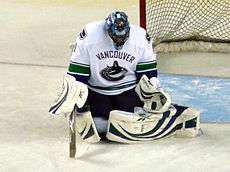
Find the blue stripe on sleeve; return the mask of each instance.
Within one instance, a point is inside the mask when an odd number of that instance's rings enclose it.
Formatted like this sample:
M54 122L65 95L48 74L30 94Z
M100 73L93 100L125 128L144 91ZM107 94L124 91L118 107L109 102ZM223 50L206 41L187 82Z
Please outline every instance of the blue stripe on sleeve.
M88 85L89 76L80 75L76 74L72 74L68 72L66 73L74 77L75 77L76 80L83 83Z
M145 75L149 78L156 77L158 76L158 70L156 69L157 70L153 70L145 72L139 72L137 73L136 71L137 82L140 80L143 75Z

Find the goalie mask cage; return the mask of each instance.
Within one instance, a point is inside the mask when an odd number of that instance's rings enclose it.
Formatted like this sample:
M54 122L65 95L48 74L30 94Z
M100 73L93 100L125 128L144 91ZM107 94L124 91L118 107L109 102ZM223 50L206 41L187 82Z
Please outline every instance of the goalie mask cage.
M154 45L158 51L172 51L195 50L219 52L230 52L230 0L139 0L140 12L140 23L141 27L145 28L151 37Z

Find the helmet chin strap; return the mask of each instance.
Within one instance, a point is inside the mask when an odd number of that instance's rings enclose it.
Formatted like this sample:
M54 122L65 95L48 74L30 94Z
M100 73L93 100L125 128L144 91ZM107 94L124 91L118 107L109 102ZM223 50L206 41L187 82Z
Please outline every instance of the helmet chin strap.
M127 40L129 36L124 36L124 39L120 38L116 38L116 36L112 35L114 36L110 35L110 37L112 40L115 48L118 50L122 49L123 46ZM116 40L119 39L120 39L120 41Z
M124 44L120 45L119 45L114 42L113 42L115 49L118 50L122 49L123 45Z
M126 40L117 41L114 35L113 36L109 34L110 37L113 42L113 44L115 48L115 49L119 50L122 49L123 46Z
M120 42L113 41L114 45L116 49L121 49L123 46L125 42L123 40Z

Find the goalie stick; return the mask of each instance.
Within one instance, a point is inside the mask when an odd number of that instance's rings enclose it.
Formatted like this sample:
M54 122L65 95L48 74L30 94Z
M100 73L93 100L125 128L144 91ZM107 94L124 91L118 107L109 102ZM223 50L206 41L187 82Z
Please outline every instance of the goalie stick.
M76 125L76 117L77 107L76 104L73 110L70 115L69 120L69 132L70 136L69 145L69 154L70 158L75 158L76 150L76 130L75 125L76 127L75 123Z

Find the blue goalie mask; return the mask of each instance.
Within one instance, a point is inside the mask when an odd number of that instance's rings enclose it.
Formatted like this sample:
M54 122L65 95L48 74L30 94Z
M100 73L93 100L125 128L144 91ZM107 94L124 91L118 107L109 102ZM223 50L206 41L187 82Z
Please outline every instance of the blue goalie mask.
M128 16L123 12L117 11L112 13L106 18L105 25L105 29L107 30L110 37L113 40L115 48L117 49L121 49L129 37L130 29L129 21L128 20Z

